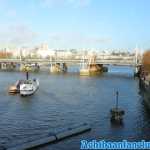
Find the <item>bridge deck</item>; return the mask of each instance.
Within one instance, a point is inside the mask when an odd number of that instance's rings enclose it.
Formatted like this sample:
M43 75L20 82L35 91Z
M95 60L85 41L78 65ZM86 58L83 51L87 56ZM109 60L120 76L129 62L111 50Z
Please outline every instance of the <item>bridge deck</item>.
M80 64L82 62L88 62L88 59L84 59L84 60L80 58L76 59L76 58L69 59L71 58L66 59L58 58L60 59L56 58L58 59L21 59L23 60L17 59L0 59L0 63L16 63L20 64L25 63L31 63L48 64L59 63L76 64ZM136 64L135 57L131 56L133 57L129 56L131 57L118 57L102 58L97 58L96 60L96 64L113 65L132 66L136 66L140 64L141 63Z

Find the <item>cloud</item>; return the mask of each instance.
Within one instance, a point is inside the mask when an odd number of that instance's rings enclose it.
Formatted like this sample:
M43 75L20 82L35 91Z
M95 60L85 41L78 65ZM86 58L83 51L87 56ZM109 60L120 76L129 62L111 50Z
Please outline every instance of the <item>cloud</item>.
M90 4L91 0L41 0L42 4L42 6L46 7L59 6L63 6L61 5L68 6L74 6L72 7L76 6L75 7L81 6L80 7L88 6Z
M0 44L11 45L22 46L20 45L30 44L37 38L38 34L34 32L28 27L24 25L12 25L8 27L3 28L5 27L3 27L1 28L0 33Z
M99 47L105 44L110 44L112 41L113 40L109 37L103 37L89 36L83 35L79 33L52 33L54 34L50 34L49 39L49 43L54 47L61 46L59 47L63 47L66 48L64 47L78 48L76 47L81 48L88 48Z

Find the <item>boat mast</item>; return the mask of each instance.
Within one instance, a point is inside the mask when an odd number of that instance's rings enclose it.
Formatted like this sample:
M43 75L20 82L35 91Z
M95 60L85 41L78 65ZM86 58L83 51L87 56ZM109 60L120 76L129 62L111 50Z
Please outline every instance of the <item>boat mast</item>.
M118 109L118 100L119 92L117 90L116 95L116 109Z
M26 72L26 78L28 81L29 78L29 74L27 70Z

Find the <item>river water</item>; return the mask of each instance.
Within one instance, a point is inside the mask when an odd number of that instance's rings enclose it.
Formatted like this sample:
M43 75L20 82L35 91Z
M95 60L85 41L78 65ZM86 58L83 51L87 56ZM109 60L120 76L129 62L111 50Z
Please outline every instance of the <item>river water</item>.
M40 82L40 88L33 96L27 97L21 97L18 95L9 95L7 90L10 84L14 83L18 79L24 78L24 73L12 72L0 72L0 145L4 145L6 147L14 146L36 138L41 137L50 132L56 132L85 122L90 124L92 128L92 131L77 136L66 139L57 143L38 148L44 150L50 149L55 150L75 150L80 149L80 139L95 139L99 140L103 139L110 140L120 140L124 139L131 140L139 140L143 139L148 140L150 139L150 114L144 103L139 91L138 80L133 78L133 68L127 67L116 67L109 66L109 72L102 75L93 77L79 76L74 68L70 69L70 73L58 75L53 75L46 72L36 74L32 74L29 76L38 78ZM115 93L118 89L119 93L119 106L125 110L124 122L123 126L112 126L110 122L110 109L115 106Z

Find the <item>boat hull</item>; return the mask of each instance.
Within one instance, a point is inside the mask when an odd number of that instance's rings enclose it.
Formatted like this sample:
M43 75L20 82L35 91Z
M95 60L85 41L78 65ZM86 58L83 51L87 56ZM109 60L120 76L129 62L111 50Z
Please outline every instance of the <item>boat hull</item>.
M38 88L36 90L30 91L26 91L24 90L20 91L20 95L23 96L30 96L34 94L37 90Z
M20 88L20 95L23 96L28 96L32 95L38 90L39 86L39 81L37 80L35 81L30 81L31 83L30 84L26 84L26 83L21 85Z

